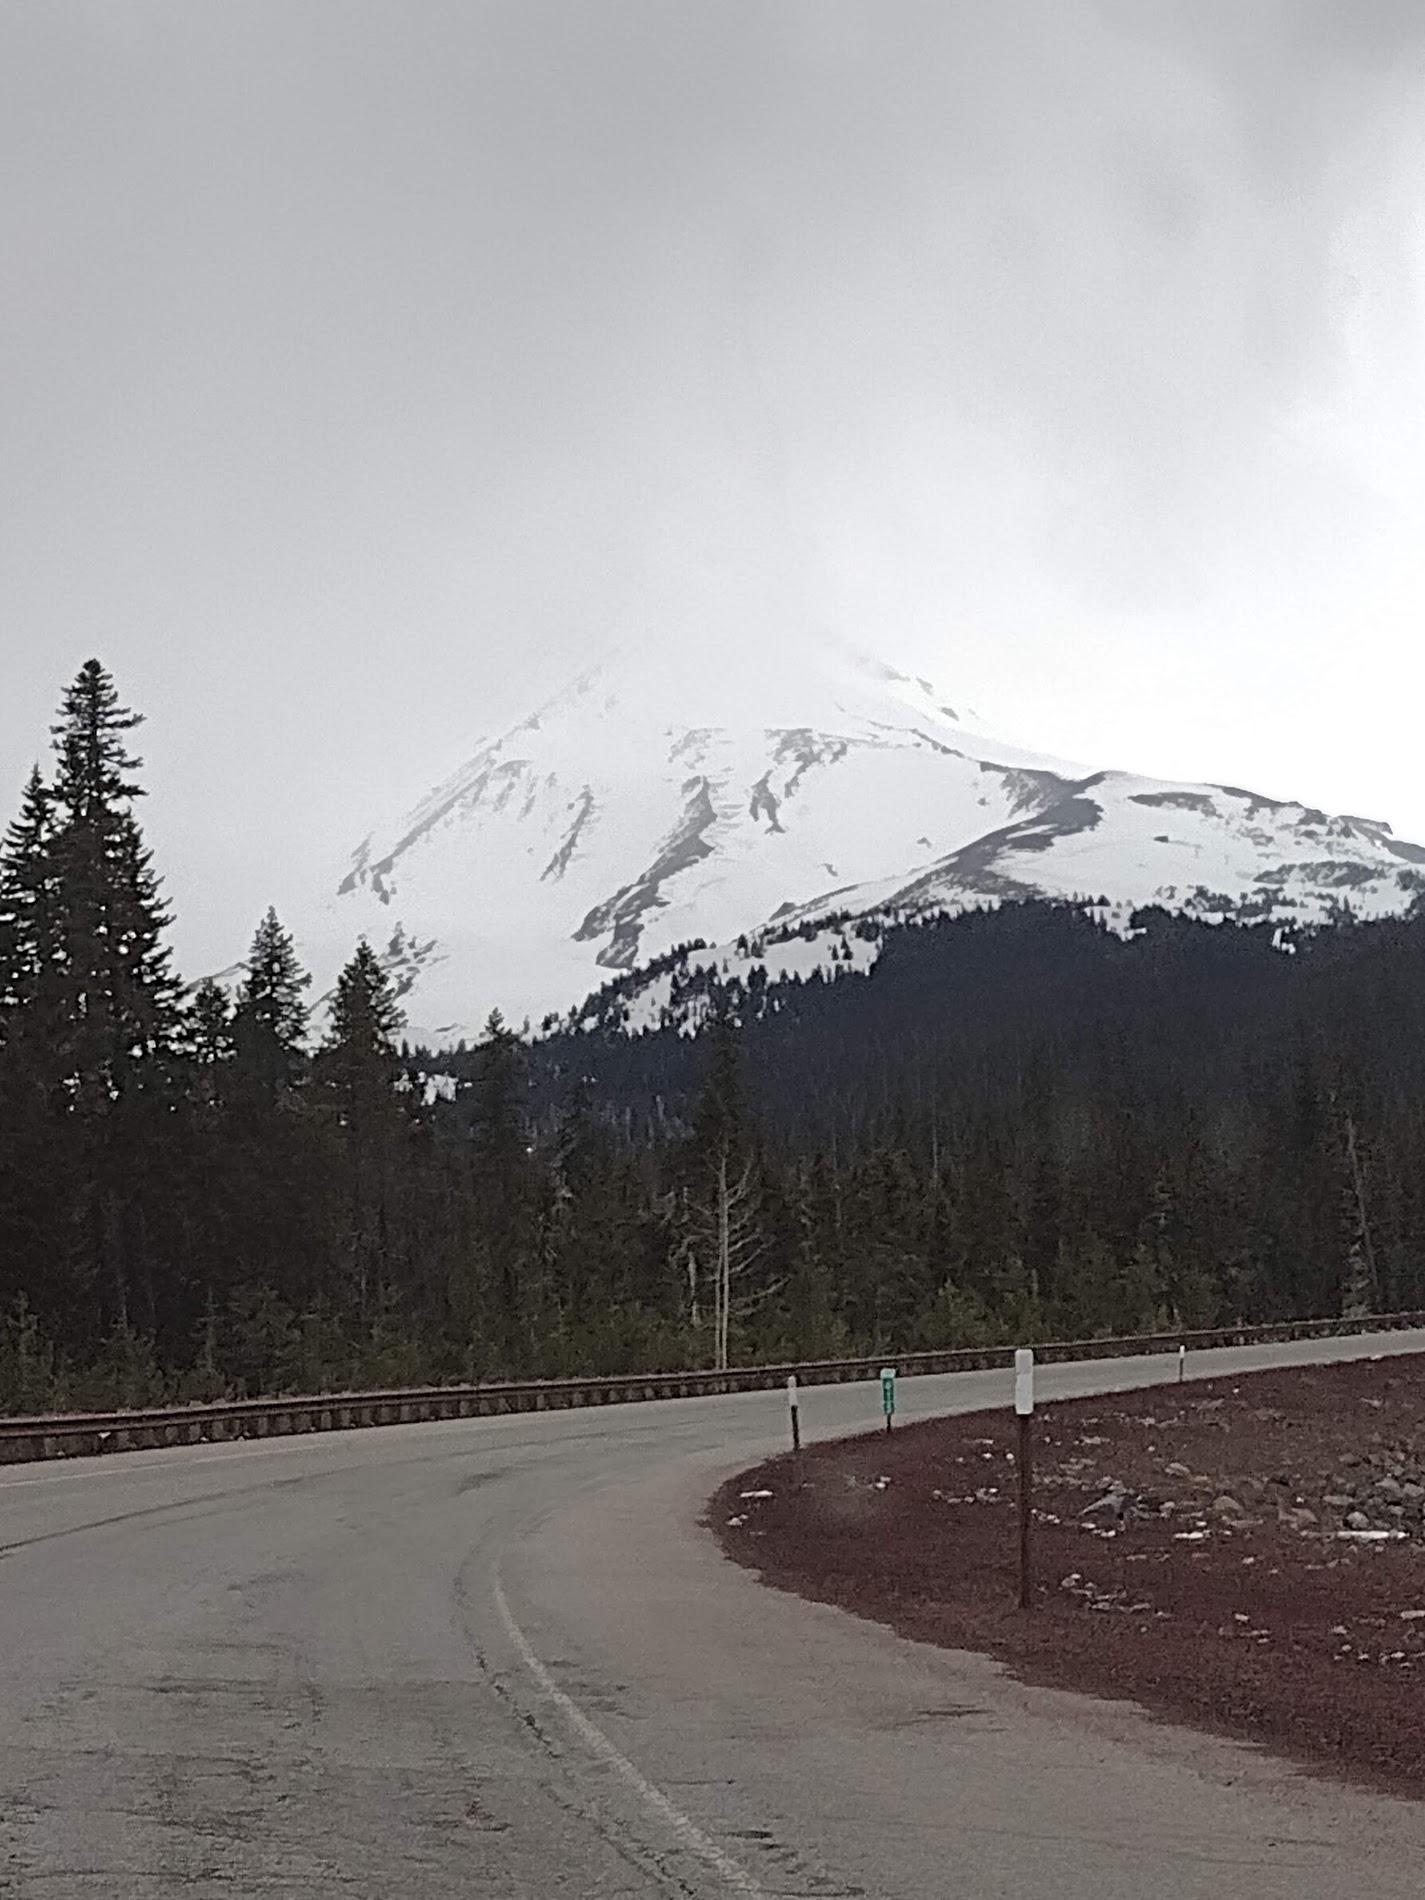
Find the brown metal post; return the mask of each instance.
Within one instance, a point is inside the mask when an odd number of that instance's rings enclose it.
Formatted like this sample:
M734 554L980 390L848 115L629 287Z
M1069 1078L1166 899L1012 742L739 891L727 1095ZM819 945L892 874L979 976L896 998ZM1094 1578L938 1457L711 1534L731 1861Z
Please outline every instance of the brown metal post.
M1019 1533L1019 1559L1020 1563L1019 1606L1022 1611L1032 1608L1031 1512L1032 1480L1032 1444L1030 1415L1022 1412L1018 1417Z

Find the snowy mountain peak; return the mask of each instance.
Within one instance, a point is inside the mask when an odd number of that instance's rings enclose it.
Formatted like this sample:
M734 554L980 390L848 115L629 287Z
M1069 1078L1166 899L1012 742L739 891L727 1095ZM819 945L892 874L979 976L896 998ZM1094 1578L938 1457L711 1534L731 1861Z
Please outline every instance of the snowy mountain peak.
M789 761L809 770L819 749L883 742L881 735L923 726L922 744L955 744L962 716L927 680L910 678L828 637L805 636L764 654L724 643L695 668L652 640L617 648L500 737L481 743L462 767L397 823L368 837L353 855L340 889L346 894L368 885L383 899L395 896L398 864L424 838L458 812L478 824L517 803L524 818L548 819L553 805L569 822L556 827L546 874L561 877L606 827L592 785L612 778L640 782L656 762L670 769L696 798L695 781L707 775L710 798L729 790L719 779L748 757L765 768L745 786L750 815L777 830L776 768ZM564 807L540 785L552 772L571 797Z
M604 655L523 720L486 742L412 811L369 835L351 856L320 939L334 947L364 930L398 978L413 1025L429 1038L472 1035L493 1006L516 1018L564 1011L598 985L693 939L727 945L778 920L782 936L815 937L818 917L911 914L1027 895L1104 896L1127 907L1154 901L1207 914L1279 914L1310 922L1347 900L1366 913L1404 909L1424 882L1425 851L1393 840L1387 827L1215 786L1182 786L1083 769L986 736L956 697L833 638L808 633L772 644L713 638L694 652L645 638Z

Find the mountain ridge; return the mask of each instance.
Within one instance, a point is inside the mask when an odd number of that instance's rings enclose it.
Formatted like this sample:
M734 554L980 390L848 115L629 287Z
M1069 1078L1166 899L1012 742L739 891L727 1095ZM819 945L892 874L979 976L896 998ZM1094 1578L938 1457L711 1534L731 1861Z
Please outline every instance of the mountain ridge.
M810 634L774 646L712 644L698 662L650 639L613 650L473 753L408 812L368 833L346 861L316 940L331 945L365 933L387 963L417 1035L427 1041L471 1038L494 1006L515 1020L563 1014L601 985L699 941L735 966L738 939L813 941L844 967L847 938L834 916L886 919L1030 898L1103 898L1115 927L1146 903L1207 917L1270 917L1308 926L1351 909L1369 917L1402 913L1425 886L1425 848L1395 838L1388 825L1232 787L1091 769L990 736L954 697L839 640Z

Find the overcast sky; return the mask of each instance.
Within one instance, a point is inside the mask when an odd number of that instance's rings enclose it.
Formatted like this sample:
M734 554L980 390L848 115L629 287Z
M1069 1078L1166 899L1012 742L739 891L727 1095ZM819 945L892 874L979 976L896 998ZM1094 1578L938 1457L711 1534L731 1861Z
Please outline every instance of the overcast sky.
M178 949L190 975L239 953L269 900L295 917L328 891L343 852L601 642L652 628L703 666L726 639L773 639L791 621L831 627L937 681L1006 737L1093 764L1224 780L1378 817L1425 840L1421 634L1425 600L1425 6L1418 0L72 0L0 0L0 805L8 818L64 683L92 651L146 713L147 825L179 914Z

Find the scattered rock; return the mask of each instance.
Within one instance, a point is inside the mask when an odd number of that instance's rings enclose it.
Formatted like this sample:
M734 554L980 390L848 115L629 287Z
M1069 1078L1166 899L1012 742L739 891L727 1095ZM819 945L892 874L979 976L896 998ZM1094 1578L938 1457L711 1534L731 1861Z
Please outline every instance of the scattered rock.
M1315 1528L1319 1522L1318 1515L1307 1506L1285 1508L1280 1514L1279 1521L1290 1530L1302 1532Z
M1128 1494L1122 1486L1115 1486L1081 1511L1081 1516L1101 1522L1118 1523L1122 1521L1129 1504Z
M1361 1510L1353 1510L1346 1516L1345 1523L1347 1528L1356 1531L1363 1531L1371 1528L1369 1517Z
M1225 1519L1246 1517L1247 1513L1243 1503L1230 1493L1224 1493L1215 1498L1211 1507L1213 1515Z

